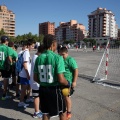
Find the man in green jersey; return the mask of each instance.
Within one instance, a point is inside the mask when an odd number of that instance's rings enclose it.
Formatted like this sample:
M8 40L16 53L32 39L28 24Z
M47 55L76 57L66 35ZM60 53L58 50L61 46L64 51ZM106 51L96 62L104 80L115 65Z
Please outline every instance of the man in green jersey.
M3 92L2 100L4 100L10 97L5 94L7 93L8 79L9 79L11 75L11 71L9 71L6 69L5 68L5 61L6 59L11 62L9 63L12 64L11 51L10 52L8 45L7 47L9 39L7 36L2 36L1 38L0 53L0 69L2 77L3 79L4 77L3 83L4 87Z
M12 71L12 82L11 87L16 86L17 81L16 78L15 64L17 60L18 56L18 55L14 48L14 43L10 41L8 44L9 50L11 51L12 63L11 69Z
M45 50L42 54L38 56L35 62L34 73L34 80L40 84L39 93L41 105L41 110L43 114L43 120L48 120L51 118L49 117L58 116L59 114L60 120L66 120L66 108L64 98L61 91L60 87L61 85L65 85L66 87L70 87L70 83L65 79L63 74L65 71L64 62L62 57L55 53L53 52L56 51L57 46L57 42L54 36L49 34L45 36L43 42Z
M68 55L68 49L66 47L62 47L60 50L60 52L59 52L62 57L63 55L65 66L65 71L67 72L64 72L64 76L71 84L71 89L72 91L75 86L76 86L76 82L78 77L78 67L75 59ZM70 119L72 115L71 114L71 110L72 102L70 96L72 95L68 96L65 96L66 103L67 109L67 119Z

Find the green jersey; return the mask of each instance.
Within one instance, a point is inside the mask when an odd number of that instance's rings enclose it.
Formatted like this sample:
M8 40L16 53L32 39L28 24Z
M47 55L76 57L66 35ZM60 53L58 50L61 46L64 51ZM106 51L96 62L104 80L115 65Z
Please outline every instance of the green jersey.
M69 56L65 59L64 58L65 70L67 72L64 72L64 76L66 79L67 80L71 83L73 82L74 74L74 70L78 68L77 64L75 59Z
M0 47L0 69L4 70L5 68L4 67L4 63L6 58L11 55L10 50L9 52L9 47L3 44L1 44Z
M17 52L13 49L10 47L8 47L9 51L9 56L11 56L12 60L15 61L18 57Z
M48 50L44 51L41 55L40 54L37 58L35 62L34 71L34 73L37 73L39 78L40 84L42 86L54 86L59 85L58 76L56 76L60 73L66 72L65 71L64 62L62 57L55 53L50 50Z

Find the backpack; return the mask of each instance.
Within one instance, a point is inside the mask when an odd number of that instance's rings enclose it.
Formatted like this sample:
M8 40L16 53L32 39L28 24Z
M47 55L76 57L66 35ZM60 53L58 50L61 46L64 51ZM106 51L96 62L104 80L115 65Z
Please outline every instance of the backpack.
M18 59L15 65L15 68L17 72L21 72L23 68L23 55L25 51L23 52L22 52L18 58Z

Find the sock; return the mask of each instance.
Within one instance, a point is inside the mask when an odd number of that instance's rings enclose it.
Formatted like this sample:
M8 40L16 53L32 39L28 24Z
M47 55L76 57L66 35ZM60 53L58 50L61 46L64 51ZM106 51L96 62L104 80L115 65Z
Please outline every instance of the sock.
M40 112L35 112L35 114L37 114L41 112L39 111Z

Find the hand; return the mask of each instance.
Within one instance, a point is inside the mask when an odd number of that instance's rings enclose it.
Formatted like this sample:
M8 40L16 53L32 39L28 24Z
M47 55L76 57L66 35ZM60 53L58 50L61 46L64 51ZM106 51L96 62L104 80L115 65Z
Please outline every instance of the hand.
M73 82L72 85L73 88L76 87L76 82Z
M30 76L28 75L27 74L27 79L30 80Z

